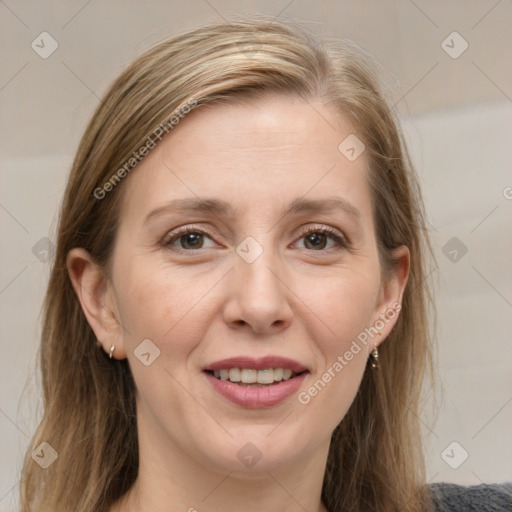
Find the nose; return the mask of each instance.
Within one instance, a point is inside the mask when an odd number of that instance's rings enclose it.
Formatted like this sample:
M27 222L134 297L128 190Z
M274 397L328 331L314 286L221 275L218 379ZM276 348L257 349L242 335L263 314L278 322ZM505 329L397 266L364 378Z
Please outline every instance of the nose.
M269 251L265 251L256 261L249 263L236 256L233 271L229 274L228 295L223 311L224 321L233 329L247 329L259 334L275 334L285 329L290 325L293 315L290 303L291 291L286 282L283 268L276 259L272 257Z

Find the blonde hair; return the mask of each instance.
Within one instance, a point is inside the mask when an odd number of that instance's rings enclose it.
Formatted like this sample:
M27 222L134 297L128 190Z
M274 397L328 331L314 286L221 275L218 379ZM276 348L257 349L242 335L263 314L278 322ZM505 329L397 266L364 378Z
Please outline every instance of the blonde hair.
M82 138L70 174L60 214L56 253L46 294L40 354L44 414L26 455L20 488L22 511L104 512L132 486L138 474L138 446L133 378L127 360L110 360L98 346L74 292L66 266L66 256L72 248L83 247L108 271L119 213L122 184L115 182L105 197L98 199L95 195L148 139L186 105L236 100L273 91L299 95L307 100L318 99L349 120L366 146L378 246L383 268L392 272L392 249L405 244L411 252L410 274L398 323L380 349L380 369L366 368L358 394L345 417L333 432L321 498L329 511L427 511L431 504L425 483L424 464L418 416L424 377L432 374L432 360L427 321L429 305L425 257L430 251L419 187L398 124L380 88L374 63L350 42L320 43L310 34L289 23L252 20L205 27L161 42L132 63L112 85L91 119ZM45 440L58 451L58 459L45 470L32 461L31 451Z

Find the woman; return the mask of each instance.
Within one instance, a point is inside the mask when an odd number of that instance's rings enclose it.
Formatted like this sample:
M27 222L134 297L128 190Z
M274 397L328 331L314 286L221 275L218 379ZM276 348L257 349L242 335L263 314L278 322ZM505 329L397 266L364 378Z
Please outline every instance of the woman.
M324 47L294 25L250 21L206 27L165 41L141 56L117 79L92 118L78 149L62 206L57 251L46 299L41 355L45 412L26 459L23 474L22 511L266 510L351 511L427 511L436 505L425 482L418 415L423 377L431 375L431 351L427 329L428 296L425 261L429 248L419 189L398 126L366 58L348 43ZM54 455L52 464L33 464L51 449Z

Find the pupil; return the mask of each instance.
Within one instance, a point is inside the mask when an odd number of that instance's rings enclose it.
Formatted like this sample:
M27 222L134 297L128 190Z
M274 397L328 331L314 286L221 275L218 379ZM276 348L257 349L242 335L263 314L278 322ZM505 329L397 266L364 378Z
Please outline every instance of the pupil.
M185 248L200 248L202 244L202 235L198 233L189 233L181 237L182 241L182 247Z
M326 244L326 238L324 234L320 233L314 233L312 234L307 236L306 239L306 245L307 247L309 243L313 248L317 249L320 248L324 248Z

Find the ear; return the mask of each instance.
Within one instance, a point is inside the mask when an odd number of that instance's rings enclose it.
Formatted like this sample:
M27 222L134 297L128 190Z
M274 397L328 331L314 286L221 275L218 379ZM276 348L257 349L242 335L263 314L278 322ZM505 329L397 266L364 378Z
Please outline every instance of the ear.
M101 267L97 264L86 250L81 248L75 248L69 251L66 262L69 275L84 314L88 322L106 353L110 354L111 346L115 347L113 358L122 359L126 358L126 351L124 346L123 331L120 321L114 291L112 285L103 272Z
M410 250L405 246L400 246L392 251L393 268L383 277L377 303L373 318L372 326L382 333L376 340L377 346L387 337L396 323L402 306L402 301L403 295L409 274L410 264Z

